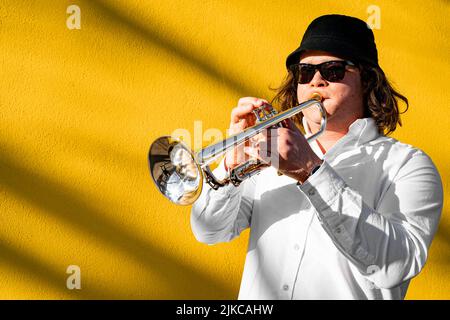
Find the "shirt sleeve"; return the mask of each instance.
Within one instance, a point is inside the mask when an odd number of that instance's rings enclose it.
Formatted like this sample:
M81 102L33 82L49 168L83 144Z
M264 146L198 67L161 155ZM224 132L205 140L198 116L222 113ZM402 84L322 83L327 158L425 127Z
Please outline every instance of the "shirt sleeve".
M329 164L325 162L304 184L298 186L310 200L324 229L338 248L358 269L370 281L380 288L391 289L409 280L420 272L426 262L428 250L438 226L443 204L443 192L441 179L437 170L429 157L419 150L402 166L382 196L375 208L369 207L357 190L351 189Z
M250 226L251 216L253 208L253 202L255 187L255 176L245 180L237 187L231 184L229 184L216 190L213 189L204 181L202 193L193 206L191 212L191 228L196 239L201 242L211 244L230 241L237 236L244 230ZM226 173L223 160L218 167L212 173L217 177L224 177Z

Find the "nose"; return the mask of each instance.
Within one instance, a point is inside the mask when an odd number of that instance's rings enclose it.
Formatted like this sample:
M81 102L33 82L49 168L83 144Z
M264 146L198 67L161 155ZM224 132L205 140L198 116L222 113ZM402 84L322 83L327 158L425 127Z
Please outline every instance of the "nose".
M324 87L328 85L328 83L322 76L319 71L320 70L316 70L316 71L313 78L310 82L310 86L313 87Z

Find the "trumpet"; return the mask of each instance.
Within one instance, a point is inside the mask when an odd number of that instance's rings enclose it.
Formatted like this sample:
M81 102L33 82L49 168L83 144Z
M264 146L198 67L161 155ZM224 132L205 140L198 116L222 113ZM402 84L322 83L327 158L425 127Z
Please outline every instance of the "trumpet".
M279 113L269 105L264 105L252 111L256 117L256 124L224 140L206 147L197 152L192 151L187 145L175 137L163 136L157 139L151 144L148 154L149 169L154 183L162 194L173 203L180 205L189 205L195 202L202 192L203 180L215 190L231 183L236 186L246 179L260 172L267 165L258 160L252 159L237 166L229 171L223 179L216 178L210 168L210 164L229 150L240 145L264 130L271 128L282 127L282 121L294 116L307 108L316 107L321 115L321 125L319 131L307 137L308 142L315 140L325 131L327 119L320 94L314 93L310 99L294 107Z

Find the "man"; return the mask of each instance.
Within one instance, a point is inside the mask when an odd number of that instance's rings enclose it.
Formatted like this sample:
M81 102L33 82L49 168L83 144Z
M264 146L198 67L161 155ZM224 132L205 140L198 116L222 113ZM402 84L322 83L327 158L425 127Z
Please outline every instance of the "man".
M205 190L192 208L191 221L193 233L199 241L211 244L231 240L250 227L250 240L238 299L403 299L411 279L421 271L427 258L427 253L437 228L442 208L443 195L440 177L430 158L421 151L387 136L400 122L397 99L408 100L391 87L379 65L373 34L364 22L356 18L338 15L327 15L318 18L310 24L298 49L288 56L286 64L289 71L286 81L280 88L275 99L285 109L307 100L316 92L322 96L328 119L326 131L314 142L309 145L292 121L272 135L260 134L255 145L245 148L246 153L268 163L269 157L261 152L260 145L276 139L277 150L268 150L279 155L276 167L269 167L236 187L230 184L216 191L205 185ZM268 102L257 98L242 98L232 113L230 130L233 134L254 123L250 111ZM294 120L297 124L301 121L308 134L319 130L320 118L312 110L305 110L302 116ZM215 173L220 175L240 164L239 148L228 155Z

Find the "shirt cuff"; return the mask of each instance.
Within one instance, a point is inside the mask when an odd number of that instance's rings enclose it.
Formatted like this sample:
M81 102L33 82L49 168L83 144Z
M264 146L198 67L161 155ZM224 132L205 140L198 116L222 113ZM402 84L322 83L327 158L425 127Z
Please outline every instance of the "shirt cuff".
M225 158L223 158L220 162L219 164L213 171L214 176L219 180L223 180L227 175L228 173L225 167L224 161L225 163Z
M233 194L238 192L240 186L236 187L235 187L231 182L226 185L222 187L220 187L216 190L212 190L213 194L220 197L221 196L227 196L227 197ZM224 162L225 162L225 158L223 158L219 164L212 172L216 179L220 181L224 179L228 174L227 170L226 170ZM205 184L209 186L205 180Z
M320 211L319 214L322 214L326 217L332 214L332 211L325 209L329 209L330 205L334 200L346 186L345 182L334 170L328 163L324 161L318 170L303 183L298 185L299 189L308 197L314 206Z

